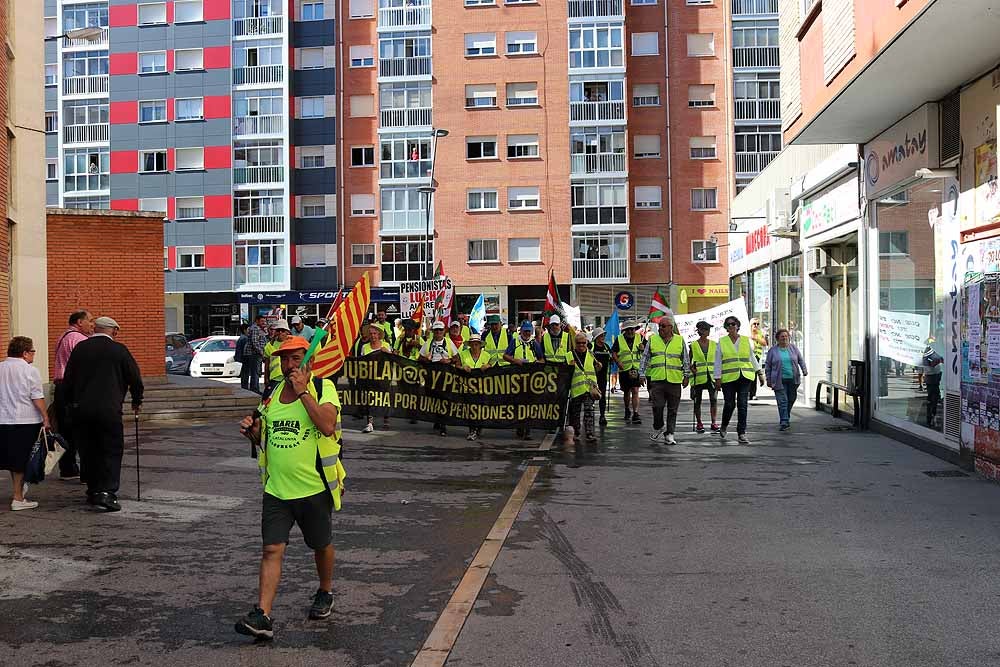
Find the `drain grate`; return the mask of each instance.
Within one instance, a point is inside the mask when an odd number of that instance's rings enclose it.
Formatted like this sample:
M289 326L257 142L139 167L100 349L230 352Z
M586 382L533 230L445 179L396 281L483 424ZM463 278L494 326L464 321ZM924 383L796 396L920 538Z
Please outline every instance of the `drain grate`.
M830 432L850 432L855 430L853 426L831 426L823 427L823 430Z
M933 470L931 471L924 471L924 474L930 477L939 478L956 478L969 477L969 474L960 470Z

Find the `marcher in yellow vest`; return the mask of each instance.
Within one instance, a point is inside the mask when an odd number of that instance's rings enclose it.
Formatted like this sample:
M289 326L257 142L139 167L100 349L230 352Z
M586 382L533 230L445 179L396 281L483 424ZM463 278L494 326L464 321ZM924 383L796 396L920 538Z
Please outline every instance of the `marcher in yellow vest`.
M461 336L463 341L467 342L472 332L469 326L469 314L460 314L459 319L461 323Z
M260 586L258 603L251 612L237 622L235 628L238 633L268 640L273 638L273 626L270 614L279 583L282 562L293 524L298 524L307 545L314 553L320 587L313 597L309 617L314 620L330 617L333 604L332 585L335 552L332 544L331 511L340 510L346 472L339 458L341 446L340 403L335 385L330 381L312 377L311 361L302 366L309 343L301 337L288 337L274 353L279 359L282 377L272 394L261 403L255 415L244 418L240 423L241 432L260 447L258 461L263 485L262 520L263 553L259 576Z
M394 343L394 332L392 322L388 321L387 318L388 311L378 311L376 315L376 320L372 325L379 328L383 331L383 339L391 345ZM395 312L394 307L392 312Z
M362 345L361 356L367 356L379 351L387 353L392 353L391 345L383 339L383 329L378 326L372 326L370 330L370 338L369 342ZM362 432L366 433L370 433L374 431L374 421L376 414L381 412L383 428L388 428L389 424L389 419L382 408L369 408L367 418L367 422Z
M714 383L713 372L717 346L716 342L709 339L708 335L712 330L712 325L705 321L699 321L695 326L700 338L689 345L689 356L692 368L691 395L694 405L695 429L697 433L702 434L706 432L702 422L702 394L707 391L710 402L711 429L714 433L719 430L717 419L717 390Z
M431 326L431 336L420 349L420 361L430 363L460 365L461 361L460 351L446 335L444 322L437 320ZM447 428L443 420L439 420L434 423L434 429L442 437L447 436Z
M650 338L640 361L639 375L648 381L648 389L652 400L653 412L653 430L649 438L655 442L664 442L668 445L676 444L675 436L677 416L682 390L689 383L690 369L686 346L683 336L674 333L674 323L672 315L663 315L658 322L658 333ZM664 406L668 411L664 422Z
M580 439L581 431L581 413L583 420L583 430L588 442L597 442L594 424L594 407L595 397L592 391L597 388L597 371L600 365L594 358L589 349L589 341L586 333L580 332L575 335L574 348L570 355L571 362L575 365L570 392L570 396L568 416L568 424L574 428L576 441Z
M491 315L486 319L487 331L481 335L483 343L484 349L490 356L495 366L504 366L508 363L503 360L503 355L509 347L510 339L508 333L503 327L502 320L499 315Z
M623 394L625 412L624 417L625 424L641 424L641 420L638 414L639 396L639 389L643 383L638 371L644 343L643 336L636 334L640 324L634 320L623 322L621 333L611 346L612 358L619 367L619 381Z
M419 324L415 320L407 319L402 321L403 334L396 340L395 347L395 352L400 355L408 359L415 360L419 359L420 349L423 344L423 340L418 334Z
M281 368L280 359L274 353L291 334L290 329L286 320L280 319L275 322L271 327L275 334L274 338L270 342L265 345L264 352L268 372L265 392L270 389L283 379Z
M572 347L570 340L570 335L562 331L561 320L558 315L552 315L549 321L548 329L542 337L542 350L546 363L564 363L573 364Z
M525 320L521 323L518 336L512 338L503 356L506 363L520 366L527 363L534 363L543 356L539 345L536 341L534 335L534 327L530 321ZM530 439L530 428L517 427L515 431L515 439Z
M461 364L464 369L469 372L486 370L494 365L493 358L487 351L483 349L482 338L477 334L471 334L464 349L460 353ZM481 428L470 426L467 440L472 441L476 441L481 435Z
M726 317L724 325L728 335L721 338L717 345L714 368L714 376L717 389L721 388L724 398L724 403L720 433L722 439L726 438L728 426L734 409L738 411L737 433L739 442L745 444L749 443L746 433L749 392L755 378L763 387L764 379L760 371L759 361L753 351L752 343L748 337L739 335L740 322L735 316Z

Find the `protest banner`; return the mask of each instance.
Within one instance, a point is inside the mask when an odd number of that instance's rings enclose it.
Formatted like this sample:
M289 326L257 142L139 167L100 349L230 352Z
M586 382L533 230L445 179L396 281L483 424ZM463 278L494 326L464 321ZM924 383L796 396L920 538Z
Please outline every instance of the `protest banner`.
M446 276L433 279L400 283L400 318L406 318L410 317L419 304L422 296L425 304L435 304L438 300L439 295L443 295L440 308L449 312L454 294L454 283Z
M532 428L552 429L561 426L574 368L568 365L538 363L469 371L443 364L428 364L381 352L350 359L344 365L344 376L351 386L339 389L344 414L360 416L367 414L489 429Z
M689 342L699 339L695 326L697 322L703 320L711 324L713 328L709 336L713 340L718 340L726 333L722 325L725 319L730 316L736 316L741 322L741 334L747 335L749 328L749 317L744 300L740 298L718 306L691 314L681 315L675 315L675 324L678 332Z
M930 315L883 310L879 310L878 356L889 358L913 366L922 366L924 352L930 328Z

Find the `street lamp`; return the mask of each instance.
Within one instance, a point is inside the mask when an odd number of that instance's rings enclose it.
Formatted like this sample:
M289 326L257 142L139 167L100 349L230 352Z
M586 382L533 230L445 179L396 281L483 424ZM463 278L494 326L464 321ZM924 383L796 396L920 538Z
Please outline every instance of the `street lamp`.
M448 136L449 132L447 129L432 129L431 166L429 177L429 185L418 187L418 192L422 193L425 197L425 256L423 264L422 277L426 280L430 278L431 244L432 242L430 230L430 212L433 195L436 190L434 178L434 174L436 162L436 147L438 138Z
M53 41L61 38L65 38L73 40L81 39L87 41L97 41L103 36L103 28L96 26L91 26L87 27L79 28L69 30L63 34L45 38L45 41Z

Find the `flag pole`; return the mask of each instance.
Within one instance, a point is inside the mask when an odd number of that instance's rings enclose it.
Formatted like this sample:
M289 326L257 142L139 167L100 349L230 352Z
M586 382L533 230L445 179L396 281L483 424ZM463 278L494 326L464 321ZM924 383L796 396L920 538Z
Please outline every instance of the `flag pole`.
M327 315L326 324L322 327L317 327L314 332L310 345L303 359L301 367L303 370L310 359L311 359L322 342L326 338L332 318L337 308L343 299L343 292L339 291Z

